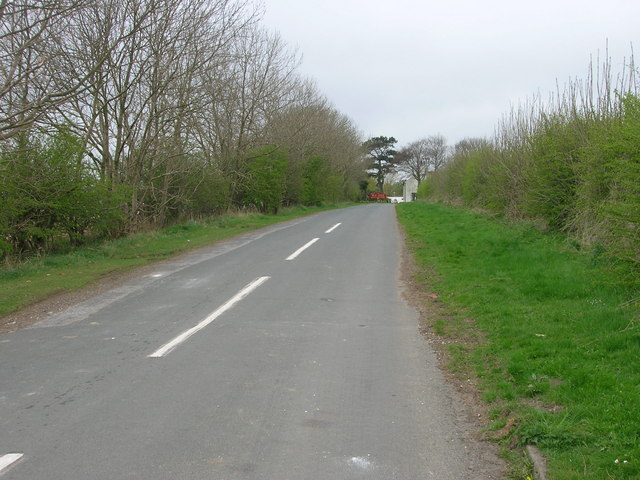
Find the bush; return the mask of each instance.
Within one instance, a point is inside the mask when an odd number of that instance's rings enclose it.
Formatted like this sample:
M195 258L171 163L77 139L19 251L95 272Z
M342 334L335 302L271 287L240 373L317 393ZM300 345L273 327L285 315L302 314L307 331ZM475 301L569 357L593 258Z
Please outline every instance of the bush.
M80 141L65 128L61 128L53 137L30 140L24 139L12 148L7 148L0 156L0 170L4 173L0 179L0 196L3 207L0 213L0 253L4 256L13 254L20 255L50 250L54 247L55 240L66 237L72 245L82 244L87 234L101 235L118 230L122 220L122 213L120 208L123 198L119 191L100 181L84 162L84 151Z
M302 204L308 206L320 206L325 198L325 194L323 182L327 174L324 160L319 157L313 157L307 161L304 167L303 180L303 189Z
M563 230L568 227L570 219L575 215L577 178L576 173L576 166L580 161L581 137L578 133L583 121L576 119L567 121L557 115L542 119L538 131L533 134L529 140L530 148L527 153L529 158L525 172L526 191L523 196L523 211L527 217L542 219L553 230Z
M244 198L247 203L253 205L262 213L277 213L282 204L284 197L288 158L285 151L274 146L267 146L250 153L247 166L247 176L248 180L245 186Z
M203 171L198 173L198 178L193 178L191 182L195 184L191 198L191 202L186 210L197 217L205 217L222 214L228 209L231 203L231 186L230 181L211 169L203 169Z
M605 144L596 149L603 157L609 173L604 177L605 185L602 190L607 193L607 198L602 209L603 221L607 228L607 243L618 258L631 263L636 271L640 273L640 98L628 95L622 99L624 109L622 118L609 128L609 135Z

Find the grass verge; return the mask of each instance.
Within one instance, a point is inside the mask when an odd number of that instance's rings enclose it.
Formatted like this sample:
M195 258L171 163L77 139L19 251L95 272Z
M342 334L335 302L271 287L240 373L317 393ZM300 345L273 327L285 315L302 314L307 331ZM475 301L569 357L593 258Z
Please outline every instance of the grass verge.
M417 280L429 284L424 301L432 301L435 296L446 307L447 315L432 319L433 330L448 340L450 367L476 376L491 422L487 436L497 438L507 451L514 452L529 444L538 446L548 460L549 477L556 480L613 479L640 479L640 322L637 306L625 306L630 294L619 287L613 274L595 253L579 251L564 237L541 233L529 224L509 224L478 214L442 205L418 202L399 205L397 211L418 268ZM512 478L525 478L532 473L514 464ZM468 338L483 338L469 343Z
M283 210L277 215L246 214L218 216L204 222L195 222L169 227L160 231L134 235L128 237L75 249L67 253L50 255L30 259L16 266L6 266L0 269L0 317L8 314L60 292L77 290L108 274L122 272L165 259L177 254L209 245L245 232L320 211L338 207L334 205L323 207L297 207Z

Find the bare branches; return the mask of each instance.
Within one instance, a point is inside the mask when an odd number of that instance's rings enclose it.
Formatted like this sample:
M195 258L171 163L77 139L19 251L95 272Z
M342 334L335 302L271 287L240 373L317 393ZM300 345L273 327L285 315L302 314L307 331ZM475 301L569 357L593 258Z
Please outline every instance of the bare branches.
M434 135L412 142L400 151L397 158L399 162L399 170L411 176L419 183L423 181L429 172L436 171L443 167L448 158L449 152L445 137L441 135Z
M69 30L74 14L87 6L89 2L84 0L34 0L30 2L1 2L0 7L0 109L0 140L10 139L28 129L54 107L65 101L82 86L84 78L80 77L73 82L64 84L59 81L62 77L64 65L59 62L60 54L64 48L63 35Z
M353 165L358 165L360 138L351 124L331 108L312 83L299 77L297 70L301 57L277 35L260 27L261 7L255 0L16 0L0 0L0 141L5 147L26 140L36 131L50 134L63 124L86 151L80 162L90 166L95 176L111 186L126 185L130 195L125 208L131 222L164 222L193 202L194 191L206 191L207 181L226 187L235 201L247 177L248 152L272 141L300 152L297 158L302 165L312 151L323 156L330 166L340 170L342 177L353 176ZM293 118L301 118L301 123L290 123Z

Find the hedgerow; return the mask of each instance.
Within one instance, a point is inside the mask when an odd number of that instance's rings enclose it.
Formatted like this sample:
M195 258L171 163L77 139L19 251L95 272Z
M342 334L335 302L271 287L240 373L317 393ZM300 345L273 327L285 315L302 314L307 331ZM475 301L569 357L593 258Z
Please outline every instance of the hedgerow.
M425 198L483 209L511 218L532 220L549 230L569 233L582 245L604 250L624 274L620 278L634 287L640 286L640 93L640 75L631 61L614 83L608 63L599 70L601 77L596 79L591 73L586 81L572 83L554 95L546 105L533 101L512 111L500 122L493 140L474 149L453 156L445 168L431 174L421 189Z

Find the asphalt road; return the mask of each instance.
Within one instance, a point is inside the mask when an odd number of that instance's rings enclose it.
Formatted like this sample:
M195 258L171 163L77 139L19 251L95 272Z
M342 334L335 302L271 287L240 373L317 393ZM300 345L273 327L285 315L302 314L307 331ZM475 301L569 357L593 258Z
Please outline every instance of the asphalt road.
M492 460L469 443L462 419L456 415L454 394L436 367L435 357L418 332L416 312L403 303L399 278L400 240L392 205L378 204L326 212L245 235L158 266L156 271L51 317L33 327L0 337L0 475L3 480L168 479L439 479L483 479L481 463Z

